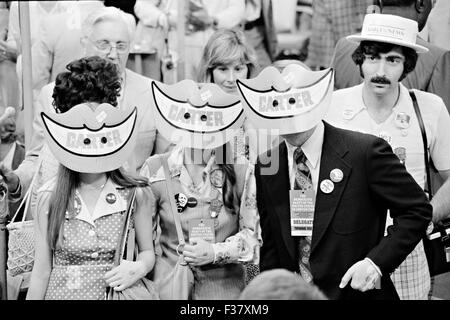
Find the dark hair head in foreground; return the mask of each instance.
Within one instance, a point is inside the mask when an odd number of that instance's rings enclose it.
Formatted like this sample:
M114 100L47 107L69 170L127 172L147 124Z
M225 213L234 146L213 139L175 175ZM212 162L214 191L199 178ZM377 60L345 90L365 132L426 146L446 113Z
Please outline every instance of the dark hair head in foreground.
M241 300L328 300L326 296L321 292L319 288L312 284L308 283L298 275L285 269L274 269L263 272L254 278L242 292L239 298Z

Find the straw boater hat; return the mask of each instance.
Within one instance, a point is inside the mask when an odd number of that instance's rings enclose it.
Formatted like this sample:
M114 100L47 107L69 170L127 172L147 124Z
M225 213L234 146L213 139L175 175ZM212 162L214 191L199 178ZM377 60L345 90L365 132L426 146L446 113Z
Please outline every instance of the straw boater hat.
M109 104L105 103L97 106L94 111L88 104L80 104L73 107L68 111L62 114L48 113L41 112L47 144L57 160L66 167L74 171L86 173L98 173L111 171L120 168L127 160L134 151L135 141L137 132L136 128L137 110L123 111Z
M428 49L415 43L418 35L418 23L413 20L394 15L384 14L367 14L364 19L361 34L347 36L348 40L359 43L362 41L374 41L394 44L410 48L414 50L418 53L428 52Z
M198 149L214 149L223 145L229 141L236 135L244 120L243 109L238 96L226 93L218 86L212 83L204 84L200 89L198 84L192 80L184 80L173 85L169 85L153 81L151 87L153 98L152 104L157 129L167 140L176 145Z
M274 130L283 135L308 131L319 123L323 118L327 111L331 101L331 96L333 89L333 72L331 68L320 71L311 71L297 64L290 64L284 68L282 74L273 66L266 67L256 78L244 80L236 80L246 115L256 128Z

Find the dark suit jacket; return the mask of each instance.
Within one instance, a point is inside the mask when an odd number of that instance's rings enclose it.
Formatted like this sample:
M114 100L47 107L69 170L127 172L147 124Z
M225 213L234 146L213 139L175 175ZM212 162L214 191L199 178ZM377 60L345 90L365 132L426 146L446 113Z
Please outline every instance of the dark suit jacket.
M410 73L406 77L402 82L408 89L416 89L436 94L442 98L450 113L450 52L427 42L417 37L417 44L421 45L429 49L429 52L418 54L418 59L415 69ZM358 45L343 38L338 41L335 48L333 60L331 64L335 71L335 89L347 88L359 84L363 81L360 75L359 69L350 57Z
M383 140L374 136L339 129L325 123L324 140L320 165L319 182L330 178L330 171L338 167L345 175L342 181L334 184L334 190L328 195L317 189L310 260L314 282L330 299L399 299L389 275L414 248L424 235L428 224L431 219L432 209L423 191L400 163L389 145ZM262 271L275 268L284 268L298 272L297 238L291 236L290 225L289 192L290 187L286 145L283 141L279 146L260 156L255 167L258 209L260 214L263 244L261 250L260 267ZM374 290L364 293L351 289L350 284L342 290L338 287L342 277L351 266L368 256L380 269L383 275L380 290ZM384 238L384 233L387 209L391 209L395 225L389 229L389 235ZM279 163L279 169L274 172L267 172L269 167Z

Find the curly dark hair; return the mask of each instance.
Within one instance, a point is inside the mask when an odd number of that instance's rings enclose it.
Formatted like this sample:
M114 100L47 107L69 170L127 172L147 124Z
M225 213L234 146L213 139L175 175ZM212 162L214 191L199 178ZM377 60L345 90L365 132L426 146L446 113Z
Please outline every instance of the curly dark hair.
M52 97L54 98L53 105L57 113L63 113L69 110L75 105L87 102L108 103L117 107L117 98L119 94L121 86L121 81L118 67L113 63L97 56L92 56L73 61L66 66L68 72L59 73L56 78Z
M401 49L403 54L405 57L404 65L404 69L399 81L403 80L407 75L409 73L414 70L418 57L416 51L410 48L394 44L372 41L362 41L352 54L352 58L355 63L359 66L360 70L361 77L364 78L361 67L364 61L366 55L377 55L381 53L387 53L397 47Z

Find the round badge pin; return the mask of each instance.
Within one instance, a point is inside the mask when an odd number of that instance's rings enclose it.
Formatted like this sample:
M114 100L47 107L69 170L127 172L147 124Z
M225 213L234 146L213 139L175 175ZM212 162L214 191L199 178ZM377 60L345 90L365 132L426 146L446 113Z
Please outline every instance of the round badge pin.
M224 177L223 170L221 169L215 169L210 172L210 181L212 185L216 188L222 188L224 184Z
M187 207L192 208L196 207L198 203L197 199L193 197L189 197L187 201Z
M394 121L397 127L404 129L408 128L410 125L410 121L411 117L407 114L403 112L400 112L395 115Z
M330 178L332 181L333 182L337 183L343 180L343 174L342 170L335 168L337 169L333 169L330 173Z
M112 193L108 193L106 196L106 202L110 204L112 204L116 202L116 195Z
M405 137L408 135L408 130L404 129L401 130L401 135Z
M320 188L322 192L327 194L331 193L334 189L334 184L331 180L327 179L324 179L320 184Z

